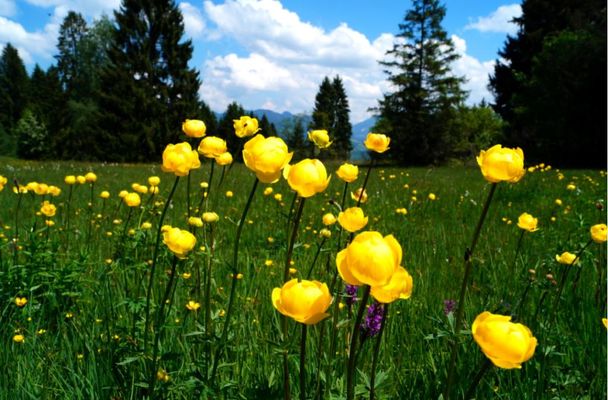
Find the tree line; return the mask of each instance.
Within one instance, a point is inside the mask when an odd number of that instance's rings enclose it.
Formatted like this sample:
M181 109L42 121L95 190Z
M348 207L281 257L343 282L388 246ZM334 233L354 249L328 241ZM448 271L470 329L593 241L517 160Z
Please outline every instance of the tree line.
M440 164L453 159L469 159L481 149L498 142L524 148L529 159L565 166L606 166L606 11L604 2L597 0L523 0L521 16L514 21L520 28L515 36L508 36L489 81L494 103L483 101L475 106L465 106L464 78L453 74L452 65L459 58L442 24L447 8L437 0L413 0L396 34L397 40L381 62L393 91L384 94L372 110L378 118L373 130L392 137L390 156L395 163L415 165ZM183 18L174 0L123 0L111 19L105 16L88 25L80 13L69 12L62 23L57 41L56 62L45 70L36 65L29 76L16 48L8 43L0 56L0 153L7 155L33 159L76 159L137 162L156 161L164 146L179 139L181 122L186 118L204 119L210 133L234 141L232 122L247 112L235 101L218 117L198 95L202 82L198 71L188 66L193 50L192 41L184 39ZM303 156L312 155L323 158L347 158L352 150L349 102L341 76L322 79L316 96L310 123L299 117L278 129L264 116L260 119L260 128L265 135L280 135ZM315 129L326 129L333 142L329 149L318 154L306 139L306 132Z

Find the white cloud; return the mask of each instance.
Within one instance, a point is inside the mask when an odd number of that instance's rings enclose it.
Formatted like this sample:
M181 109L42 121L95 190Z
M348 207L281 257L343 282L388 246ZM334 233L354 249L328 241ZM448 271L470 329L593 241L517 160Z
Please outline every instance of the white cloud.
M456 76L464 76L467 81L462 88L470 92L467 101L468 105L478 104L483 99L491 102L492 96L487 87L489 78L494 69L495 61L488 61L482 62L466 53L466 40L452 34L451 38L456 51L461 57L453 63L452 70Z
M20 24L4 17L0 17L0 46L4 47L9 42L19 50L20 56L26 64L32 64L34 60L39 58L46 59L51 59L54 51L56 36L52 25L47 25L44 31L33 32L29 32Z
M11 17L15 15L17 11L17 8L14 0L0 0L0 16L7 17Z
M81 13L86 17L97 17L104 13L111 14L112 10L119 8L121 0L25 0L29 3L36 6L48 8L53 7L57 7Z
M204 30L206 25L200 10L198 8L187 2L179 3L179 8L183 16L185 28L186 35L192 38L196 38L200 37Z
M521 16L522 12L520 4L513 4L509 5L503 5L489 15L484 17L478 17L476 22L469 23L464 29L471 29L483 32L503 33L514 34L517 32L518 28L517 24L513 23L512 20L517 17Z

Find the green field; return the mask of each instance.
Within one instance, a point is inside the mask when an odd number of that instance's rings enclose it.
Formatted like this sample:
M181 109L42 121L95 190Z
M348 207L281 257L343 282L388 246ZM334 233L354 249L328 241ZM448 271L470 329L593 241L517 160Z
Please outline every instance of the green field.
M300 325L289 319L287 337L281 336L281 317L271 304L271 289L282 286L294 194L283 179L273 185L259 184L243 229L240 248L233 315L222 339L231 286L233 248L238 222L256 176L239 163L226 171L220 187L221 167L216 167L204 208L219 213L220 221L196 229L197 247L186 259L178 262L175 289L170 292L162 331L154 319L145 336L146 293L160 215L176 177L160 171L160 165L125 165L45 162L39 163L2 159L0 174L9 180L0 195L0 347L0 399L135 399L147 397L158 369L167 372L154 382L154 397L178 399L217 398L268 399L283 398L283 354L288 354L292 398L299 397ZM588 243L590 226L606 222L606 176L605 171L537 169L515 184L498 183L473 259L473 268L464 308L464 330L457 336L453 331L454 313L444 314L444 300L457 299L464 273L463 259L490 188L477 167L404 168L374 167L367 185L368 201L361 206L370 219L365 229L394 235L403 248L403 265L414 278L412 298L392 303L381 341L374 387L377 399L439 399L445 385L452 339L459 342L452 398L462 398L487 359L469 334L471 323L482 311L511 315L530 328L538 342L534 356L519 369L490 368L473 391L477 399L606 399L606 330L601 321L606 315L606 244ZM338 276L331 316L308 329L305 398L344 399L347 346L357 305L341 307L344 286ZM316 259L311 277L331 285L336 275L335 254L345 246L348 235L331 225L332 237L325 240L319 236L324 212L340 212L329 200L341 203L345 184L334 173L339 164L327 164L332 179L326 191L306 200L293 253L293 277L304 279ZM155 316L170 280L173 256L161 242L151 298L151 315ZM357 398L368 398L375 338L364 340L357 363ZM152 174L162 178L158 195L143 194L140 208L127 208L117 194L135 182L145 185ZM181 178L164 223L187 230L187 177ZM195 215L202 193L200 182L210 180L210 163L206 160L190 175L190 214ZM13 193L14 182L24 185L34 180L61 188L60 196ZM539 231L523 233L517 226L518 216L525 212L539 218ZM44 199L56 205L55 225L47 227L44 217L37 214ZM64 184L65 175L83 175L92 170L98 177L95 184ZM583 250L575 266L558 264L555 256L567 250L575 254ZM151 345L143 346L160 332L158 362L153 361ZM361 166L358 180L348 186L348 194L363 184L366 168ZM185 306L190 299L201 303L199 311L189 311ZM27 305L18 308L15 297L27 297ZM329 353L332 335L336 338L334 355ZM112 195L105 201L98 196L104 189ZM141 229L142 222L151 222L152 229ZM267 186L274 188L271 195L262 194ZM204 296L208 276L210 296ZM23 335L24 342L14 341L15 335ZM345 206L355 205L349 194Z

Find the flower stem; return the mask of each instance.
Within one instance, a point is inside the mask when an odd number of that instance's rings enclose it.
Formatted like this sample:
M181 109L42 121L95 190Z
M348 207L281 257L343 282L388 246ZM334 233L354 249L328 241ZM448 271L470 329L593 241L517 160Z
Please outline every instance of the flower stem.
M306 378L305 364L306 358L306 346L307 328L307 324L302 324L302 330L300 346L300 369L299 373L300 387L300 400L306 400L306 390L305 392Z
M356 367L357 345L359 334L360 326L370 293L370 286L365 284L363 294L353 326L348 356L347 373L347 389L346 400L353 400L355 393L355 371Z
M316 252L312 262L305 276L307 278L305 279L310 279L311 273L312 275L313 270L323 246L325 243L326 239L327 238L323 237L320 244L319 244Z
M490 206L491 201L498 185L494 182L491 186L472 239L471 246L465 250L464 261L464 274L459 296L454 327L454 333L458 335L461 328L464 311L464 301L472 266L472 257L480 235L483 224ZM451 354L448 366L448 372L444 396L446 400L450 398L451 387L454 375L454 369L457 356L458 344L457 336L452 340L451 347Z
M486 357L482 365L469 386L463 399L468 399L472 398L475 390L482 378L492 365L491 361Z
M172 189L166 201L158 223L155 244L150 272L150 276L147 291L146 298L145 317L144 338L143 342L145 354L147 347L148 332L150 323L149 319L150 315L150 304L156 266L160 244L161 231L166 213L179 181L179 176L176 176Z
M371 161L369 164L362 188L361 189L361 193L357 200L356 207L359 207L361 203L368 181L374 162L374 161L373 157Z
M211 372L210 381L213 382L216 374L219 361L227 336L235 298L238 269L238 259L239 245L243 227L259 181L256 177L237 227L237 230L233 249L232 272L232 280L228 304L225 321L222 330L219 343L216 349Z
M375 400L375 385L376 371L378 362L380 346L383 333L387 320L389 309L389 305L387 302L384 307L382 319L380 323L380 329L376 341L373 352L372 366L370 380L370 391L369 400Z

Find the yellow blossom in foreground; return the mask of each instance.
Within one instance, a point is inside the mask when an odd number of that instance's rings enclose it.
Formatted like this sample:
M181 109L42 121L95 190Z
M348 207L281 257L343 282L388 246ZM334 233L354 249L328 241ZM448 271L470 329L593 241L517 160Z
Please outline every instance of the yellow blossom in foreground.
M378 302L385 303L390 303L398 299L408 299L411 295L413 287L413 280L411 275L403 267L399 266L386 285L372 287L370 293Z
M355 232L363 228L367 225L368 221L368 217L364 215L363 210L358 207L351 207L339 213L337 220L342 227L349 232Z
M563 264L570 265L575 261L576 257L576 255L566 251L567 252L564 252L560 255L556 255L555 258L558 263Z
M16 297L15 300L15 305L18 307L23 307L27 304L28 300L26 297Z
M517 226L522 229L529 232L533 232L537 230L538 219L527 213L523 213L519 216Z
M45 200L42 205L40 211L41 213L47 217L52 217L56 215L56 206Z
M283 172L284 176L292 190L296 191L298 195L304 198L312 197L315 194L323 192L328 186L330 179L327 175L327 172L323 163L316 159L305 159L293 165L287 165Z
M189 143L185 142L175 144L168 144L162 154L163 162L161 168L164 172L169 172L173 173L177 176L184 176L188 175L191 169L196 169L200 167L200 162L197 151L192 149Z
M335 216L331 213L327 213L323 215L322 220L322 221L325 226L329 226L335 224L337 220Z
M480 167L482 174L486 180L492 183L497 183L503 181L514 183L519 181L523 176L525 172L524 165L524 156L523 151L519 148L514 149L504 148L500 145L496 145L487 150L482 150L477 158L477 162Z
M288 164L294 153L289 153L287 146L281 138L275 137L264 138L262 135L257 135L245 143L243 151L243 159L246 166L255 173L258 179L264 183L273 183L277 181L281 174L281 170Z
M3 190L5 185L6 185L8 181L6 177L0 175L0 191L2 191Z
M191 300L186 304L186 308L191 311L196 311L201 307L200 303L196 302L196 301Z
M358 166L348 163L343 163L337 170L336 174L339 178L345 182L350 183L356 180L358 176L359 171Z
M256 118L252 118L248 116L242 116L237 120L233 120L233 125L235 132L236 136L242 138L251 136L255 134L260 130L258 126L258 121Z
M324 149L330 146L332 142L329 137L327 130L313 130L308 133L308 139L314 143L319 149Z
M473 323L471 330L474 339L481 349L484 354L498 367L506 369L521 368L522 363L530 359L533 355L537 344L537 340L532 334L529 328L519 323L513 323L510 316L498 315L485 311L478 315Z
M187 136L195 138L199 138L204 136L206 132L206 126L204 122L200 120L194 120L186 119L182 124L182 130Z
M313 281L292 279L284 284L281 288L274 288L272 292L272 301L273 305L280 313L293 319L298 322L308 325L313 325L330 315L326 313L330 305L332 299L326 284L318 281Z
M368 133L368 134L364 143L365 147L369 150L379 153L383 153L389 149L390 139L389 137L383 134L372 133Z
M607 241L607 225L605 224L595 224L597 225L593 225L590 229L590 232L592 240L597 243L603 243Z
M138 207L141 203L141 199L139 195L139 194L132 192L127 194L127 195L123 197L123 200L126 205L130 207Z
M383 286L388 284L400 265L402 257L402 250L400 245L392 235L388 235L384 237L378 232L372 231L365 231L356 236L346 249L339 252L336 257L336 262L339 274L346 283L359 286L365 284L372 286Z
M225 140L215 136L208 136L203 138L198 147L198 152L202 155L207 158L215 158L219 156L227 151L227 145Z
M163 243L168 247L170 251L174 253L177 257L182 259L186 257L187 253L191 251L194 247L196 243L196 237L187 230L182 230L178 228L170 228L163 233Z

